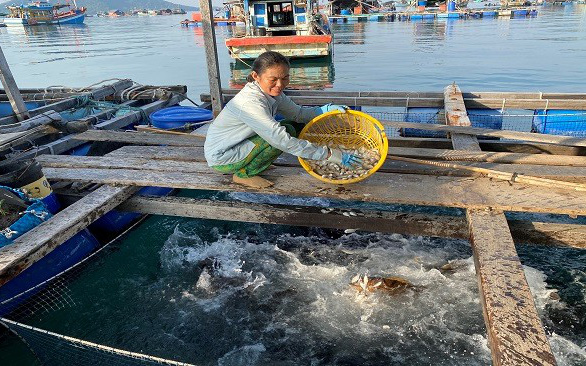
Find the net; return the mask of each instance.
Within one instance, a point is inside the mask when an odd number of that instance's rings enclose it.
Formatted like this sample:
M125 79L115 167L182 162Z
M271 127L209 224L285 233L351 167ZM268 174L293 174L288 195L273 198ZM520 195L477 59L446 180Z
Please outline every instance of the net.
M472 127L486 128L488 129L543 133L566 136L582 137L586 136L586 111L552 110L545 111L541 110L530 111L524 110L504 110L506 111L487 109L469 109L468 114ZM365 112L380 121L388 120L393 121L434 124L445 124L445 114L442 109L434 108L410 108L406 111L390 111L370 110ZM402 129L385 126L386 133L390 137L413 137L446 138L446 133L438 131L430 131L408 128ZM486 138L479 136L479 140Z
M0 322L3 326L22 340L42 365L188 365L192 364L176 361L154 356L139 352L133 352L53 332L29 325L33 321L38 320L45 314L76 305L70 286L83 273L87 272L89 265L102 259L113 251L118 250L117 239L132 229L129 229L100 249L74 266L28 290L0 303ZM0 334L0 342L5 341L7 337Z

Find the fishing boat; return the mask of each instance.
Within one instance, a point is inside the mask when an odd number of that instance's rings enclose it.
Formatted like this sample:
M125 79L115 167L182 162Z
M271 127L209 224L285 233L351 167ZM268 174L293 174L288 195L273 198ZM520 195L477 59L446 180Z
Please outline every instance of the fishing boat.
M245 23L246 31L244 37L235 37L226 39L225 43L233 59L254 59L267 50L276 51L290 58L326 57L332 55L332 36L329 30L327 18L318 11L318 0L298 0L280 1L253 0L230 4L231 17L242 17Z
M83 24L86 13L86 8L82 7L78 8L75 0L73 0L73 6L69 3L52 5L50 2L40 0L24 5L16 5L8 6L10 13L4 20L4 24L8 26L22 26L62 24Z

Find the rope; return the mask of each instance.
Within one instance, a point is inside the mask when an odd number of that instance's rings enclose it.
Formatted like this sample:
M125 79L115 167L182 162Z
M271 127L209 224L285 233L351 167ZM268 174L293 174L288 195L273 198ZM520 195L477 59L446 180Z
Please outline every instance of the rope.
M27 325L22 323L20 323L4 318L0 318L0 324L3 324L7 328L14 332L18 335L18 332L13 329L9 326L7 324L50 336L73 343L75 344L93 348L104 352L121 355L135 359L139 359L160 363L167 365L182 366L190 366L191 364L184 363L144 354L140 353L132 352L103 345L68 336L63 335Z

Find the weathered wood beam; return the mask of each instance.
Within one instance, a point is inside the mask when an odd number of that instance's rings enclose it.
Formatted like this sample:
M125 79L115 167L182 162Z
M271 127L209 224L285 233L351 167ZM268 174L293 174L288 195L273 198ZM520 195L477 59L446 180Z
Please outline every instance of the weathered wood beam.
M586 139L577 137L552 135L526 132L503 130L496 130L483 128L463 126L454 126L434 124L417 123L381 120L382 125L397 128L411 128L432 131L441 131L452 134L463 134L484 136L504 138L516 140L555 144L570 146L586 147Z
M381 107L417 107L440 108L443 106L443 98L439 97L432 98L414 97L355 97L326 95L312 96L298 96L292 95L291 99L298 104L303 105L320 105L326 103L342 104L342 105L366 107L366 106ZM465 104L468 109L512 109L540 109L557 110L561 109L576 110L586 110L586 100L580 99L570 99L566 100L560 99L508 99L504 98L498 99L474 98L465 99ZM202 102L208 102L211 100L208 95L202 94L200 98ZM234 95L223 95L223 102L226 103L234 97Z
M174 197L135 196L122 203L117 210L146 214L174 216L229 221L340 229L352 229L377 232L463 239L470 239L466 219L459 216L438 215L397 212L370 211L350 209L325 209L316 207L250 203ZM514 220L509 222L516 243L571 247L582 249L586 249L586 225L548 223ZM357 216L344 215L351 211Z
M15 115L14 116L17 121L23 121L29 118L30 116L13 76L7 61L0 46L0 80L5 90L8 99Z
M202 163L199 173L121 169L44 168L47 179L58 180L130 185L229 191L245 191L315 197L324 197L372 202L468 208L479 208L492 207L505 211L515 211L538 212L566 214L575 216L586 215L586 194L582 192L568 191L537 187L529 189L522 185L510 185L506 182L498 182L483 178L474 178L440 177L423 175L378 173L362 183L340 187L318 181L307 174L301 168L285 167L278 167L266 172L265 176L275 183L273 188L258 190L243 187L232 183L228 176L220 175Z
M326 97L330 96L347 97L402 97L425 98L434 98L443 99L444 92L406 91L339 91L307 90L285 90L284 93L289 96L322 96ZM476 98L489 99L570 99L586 100L586 93L554 93L532 92L464 92L462 94L464 99ZM230 95L236 95L241 89L222 89L223 94ZM200 96L206 96L205 93Z
M62 118L60 114L54 111L48 111L44 113L30 118L19 123L15 126L11 127L6 127L0 126L0 134L10 133L23 132L40 126L47 125L54 122L61 122Z
M499 211L483 210L467 210L467 217L470 229L470 237L480 290L484 317L487 327L489 343L492 352L493 366L547 365L556 365L556 361L552 352L527 282L503 213Z
M210 89L211 100L214 117L218 115L222 109L223 102L223 98L221 90L221 80L220 76L215 33L214 27L212 1L210 0L200 0L200 10L202 17L202 26L206 58L208 74L208 78Z
M71 134L50 143L40 146L35 149L19 155L22 159L32 158L42 154L60 154L85 143L86 141L73 139L77 135ZM144 113L138 112L131 112L122 116L116 117L96 124L94 127L104 129L114 129L124 127L132 123L141 121ZM170 104L172 105L184 99L180 96L175 96L167 101L157 101L140 107L146 115L152 112ZM84 118L88 119L102 115L107 111L103 111L91 116ZM122 104L133 105L136 101L130 101Z
M149 146L125 146L110 153L105 157L86 157L63 155L40 156L36 159L47 167L70 168L132 169L141 169L159 171L198 172L205 168L205 159L202 147L188 148L183 147ZM522 165L462 162L458 165L495 170L510 173L524 174L530 176L574 182L586 182L586 167L558 167L534 165ZM416 174L469 177L476 177L485 176L485 174L463 169L452 169L444 167L429 166L387 159L378 172L387 173ZM275 161L275 166L292 167L299 167L298 159L290 155L284 155Z
M339 229L351 229L412 235L421 235L467 239L466 221L464 217L416 214L409 214L398 212L365 211L345 209L337 209L327 210L319 207L297 206L289 206L269 204L254 204L239 202L198 199L175 197L155 197L142 196L131 198L120 205L117 209L125 211L147 214L165 215L205 219L268 224L279 224L295 226L332 228ZM347 215L350 211L357 216Z
M59 131L54 128L50 126L39 126L28 131L20 134L15 134L14 138L2 139L0 143L0 152L4 151L8 149L16 147L23 144L28 144L29 147L34 144L34 141L38 138L54 133L59 133ZM5 134L2 134L2 138L6 136Z
M414 158L451 161L488 162L492 163L515 164L532 164L537 165L583 167L586 166L586 156L559 155L516 153L496 152L474 151L467 151L443 149L407 148L397 147L390 151L391 155Z
M484 210L467 209L466 212L483 310L494 365L556 365L555 360L533 301L532 295L526 280L504 213L500 211L490 211L488 207ZM455 126L470 126L472 122L468 118L461 91L457 85L453 84L444 89L446 125ZM454 149L477 152L481 151L475 135L452 133L451 137Z
M492 151L530 153L556 154L565 155L586 155L586 147L578 147L548 144L546 143L503 141L493 140L480 140L479 143L483 150ZM137 136L132 136L119 131L113 132L92 131L90 133L77 135L77 138L89 141L108 141L123 142L131 144L152 145L158 145L162 144L172 146L203 146L203 141L194 145L191 139L185 140L167 136L148 136L145 134L140 136L142 140L137 140ZM389 142L390 148L401 147L431 148L450 149L452 146L451 140L446 138L424 138L390 137Z
M129 87L134 83L130 80L121 80L109 85L98 88L86 93L80 93L79 96L87 96L92 99L98 100L114 94ZM59 112L75 107L78 103L78 99L74 98L70 98L40 107L29 111L30 115L33 116L38 115L47 111L52 110ZM0 118L0 125L12 124L18 122L15 116L9 116Z
M0 287L50 252L56 247L73 236L136 192L139 187L102 186L72 205L66 208L54 216L15 240L11 245L0 248Z
M74 136L74 138L78 140L91 141L101 141L120 142L139 145L157 145L180 146L196 146L203 147L204 139L198 136L192 135L175 135L171 136L167 135L150 133L136 132L106 131L102 130L90 130Z

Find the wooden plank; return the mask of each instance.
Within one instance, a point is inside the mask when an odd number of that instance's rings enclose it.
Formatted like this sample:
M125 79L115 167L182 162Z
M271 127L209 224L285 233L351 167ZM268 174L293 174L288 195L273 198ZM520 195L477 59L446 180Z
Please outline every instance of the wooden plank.
M0 134L10 133L23 132L40 126L47 125L54 122L61 122L62 118L60 114L54 111L48 111L44 113L36 116L34 116L21 122L17 125L12 127L6 127L0 126Z
M507 223L502 212L487 210L467 210L467 217L471 231L470 235L479 284L485 322L487 326L489 342L492 351L493 365L557 365L534 304L533 296L528 285L510 233L507 228Z
M207 167L202 167L201 171L196 173L119 169L92 169L44 168L47 179L58 180L146 186L158 186L176 188L233 191L246 191L290 195L327 197L348 200L358 200L374 202L469 208L494 207L504 211L546 212L573 215L586 215L586 196L583 192L565 191L533 187L529 189L522 185L510 185L506 182L498 182L483 178L474 178L440 177L410 174L399 174L377 173L364 182L357 184L342 186L332 185L321 182L310 176L302 168L276 167L264 175L275 183L273 188L257 190L233 184L229 176L219 174Z
M495 137L526 141L574 146L586 147L586 139L582 138L566 136L561 136L544 134L525 132L502 130L497 130L474 127L462 126L454 126L434 124L417 123L380 120L381 123L389 127L402 128L412 128L430 131L441 131L453 134L453 133Z
M19 158L27 159L28 158L33 158L42 154L60 154L86 143L86 141L73 139L77 135L68 135L50 143L43 145L35 149L19 155ZM96 128L105 129L112 129L124 127L132 123L136 123L142 120L143 116L143 113L137 111L128 113L122 116L116 117L99 123L95 125ZM140 107L147 115L169 104L173 105L184 99L182 96L174 96L166 101L157 101ZM103 113L102 111L97 114ZM90 118L91 116L85 117Z
M199 199L176 197L161 197L135 196L122 203L117 210L146 214L176 216L203 219L310 227L318 227L338 229L352 229L368 231L451 238L470 239L465 217L399 212L369 211L351 209L325 209L317 207L264 204ZM508 221L516 243L572 247L582 249L586 248L586 225L548 223L525 221ZM351 210L356 216L348 215Z
M44 167L76 168L127 169L141 169L159 171L199 172L206 167L203 148L199 147L194 148L159 146L125 146L110 153L105 157L85 157L64 155L42 156L36 158ZM458 165L475 167L503 171L501 172L515 173L573 182L586 182L586 168L566 167L554 167L534 165L522 165L479 163L470 163L464 162ZM483 174L462 170L458 170L442 167L426 166L387 159L378 172L388 173L417 174L468 177L484 176ZM275 165L287 167L299 167L297 157L285 154L275 161Z
M25 105L22 97L15 81L1 47L0 48L0 80L4 88L11 105L17 121L23 121L31 116L30 115Z
M532 295L526 280L504 213L500 211L492 211L488 209L482 210L467 209L466 212L483 310L494 365L556 365L555 360L533 301ZM453 126L471 126L470 120L467 115L462 94L458 86L454 84L444 88L446 124ZM452 133L451 138L455 150L481 151L475 135Z
M209 82L212 107L214 117L218 115L222 109L223 99L221 91L221 81L218 61L216 39L213 20L212 1L210 0L199 0L203 34Z
M18 238L11 245L0 248L0 286L4 284L50 252L56 247L73 236L136 192L137 187L117 186L102 186L79 201L63 210L50 219Z
M479 140L479 144L483 151L505 152L540 154L586 156L586 148L582 147L576 147L541 143L517 141L496 140L491 139L487 140ZM438 149L452 149L452 144L451 139L443 138L425 138L403 137L389 137L389 148L400 147L425 148Z
M519 220L510 220L508 221L511 234L516 244L526 244L526 243L547 245L550 246L567 246L579 249L586 249L586 225L574 224L564 224L544 222L535 222Z
M508 151L528 153L560 154L565 155L586 155L586 148L548 144L544 143L530 143L492 140L480 140L479 143L484 150L495 151ZM398 137L396 138L389 138L389 146L392 152L394 147L440 148L447 149L452 147L451 139L442 138L412 138ZM136 144L136 136L131 136L127 139L123 132L107 132L93 131L86 134L78 135L78 138L82 138L88 141L112 141ZM203 140L194 145L192 140L177 139L167 136L147 136L146 134L140 137L143 138L141 145L158 145L163 144L171 146L203 146Z
M95 100L99 100L132 86L133 82L130 80L121 80L109 85L98 88L86 93L79 93L79 96L86 96ZM29 111L30 115L33 116L38 115L47 111L52 110L59 112L75 107L78 103L78 98L69 98L64 100L63 100L40 107ZM9 116L0 118L0 125L12 124L18 122L15 116Z
M300 105L321 105L325 103L329 103L363 107L367 106L384 107L418 107L441 108L443 105L443 98L439 97L433 98L409 97L362 97L332 96L324 95L322 96L291 96L292 101ZM561 99L508 99L504 98L498 99L474 98L465 99L465 104L468 109L502 109L503 105L507 109L539 109L558 110L562 109L575 110L586 110L586 100L576 99L563 100ZM234 95L223 95L223 102L226 103L234 97ZM210 102L209 95L201 95L201 102Z
M397 147L390 150L391 155L406 157L437 160L454 161L486 162L508 164L523 164L546 165L554 166L557 165L578 167L582 167L586 166L586 157L582 156L560 155L538 154L516 153L465 151L442 149L408 148Z
M285 90L284 93L289 96L321 96L325 97L332 96L355 97L403 97L426 98L433 98L444 99L444 92L414 91L345 91L301 90L295 90ZM554 93L532 92L466 92L462 93L464 99L476 98L485 99L573 99L586 100L586 93ZM241 89L222 89L223 94L234 95L238 93ZM206 97L206 94L201 95Z
M106 131L90 130L74 136L74 139L88 141L99 141L120 142L141 145L157 145L180 146L196 146L203 147L204 139L195 135L187 135L181 136L179 135L167 136L160 134L136 132Z
M311 227L319 227L339 229L351 229L405 234L406 235L422 235L444 237L467 238L466 222L464 217L417 214L408 214L401 212L362 211L358 210L338 209L327 210L318 207L298 206L289 206L269 204L254 204L239 202L198 199L175 197L149 197L141 196L132 198L121 204L117 209L125 211L142 213L229 221ZM355 216L349 216L350 210Z

